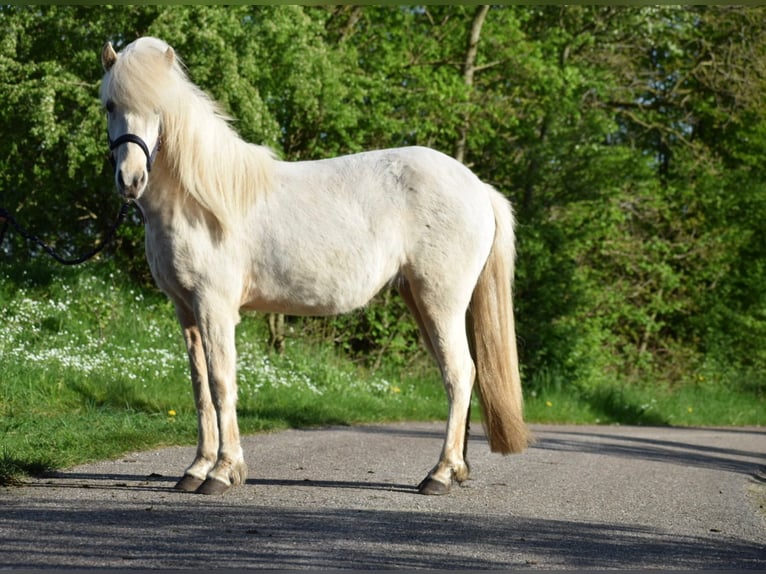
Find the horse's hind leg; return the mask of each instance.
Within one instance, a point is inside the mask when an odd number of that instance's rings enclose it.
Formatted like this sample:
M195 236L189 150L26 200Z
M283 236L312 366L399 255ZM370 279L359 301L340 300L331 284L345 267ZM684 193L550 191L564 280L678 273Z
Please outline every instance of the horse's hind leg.
M465 329L465 305L457 301L452 305L445 301L431 302L427 294L414 291L409 283L405 282L400 288L400 293L415 317L427 347L439 364L449 403L449 414L445 440L439 461L420 484L417 490L424 494L447 494L453 481L462 482L468 478L469 470L465 457L468 419L472 386L475 374Z
M438 360L435 353L434 346L431 340L429 332L416 302L409 283L406 279L402 279L397 288L400 295L406 304L417 324L420 332L423 343L427 350L434 360Z
M191 310L179 303L176 307L178 318L182 328L190 363L191 376L198 421L198 443L195 459L175 486L179 490L194 492L205 480L208 474L215 464L219 440L217 419L208 384L208 370L201 335Z

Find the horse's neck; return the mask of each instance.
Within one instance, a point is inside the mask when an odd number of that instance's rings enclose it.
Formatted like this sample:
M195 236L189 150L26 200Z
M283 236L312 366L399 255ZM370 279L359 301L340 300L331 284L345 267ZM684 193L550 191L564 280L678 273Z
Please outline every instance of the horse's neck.
M245 143L216 111L214 107L201 96L193 93L192 98L196 98L191 105L170 120L169 141L165 152L169 167L168 176L176 180L175 192L180 190L185 199L192 199L217 220L220 227L230 229L239 225L242 215L252 206L258 193L267 191L271 182L270 176L273 159L268 149Z
M171 170L165 158L159 157L152 172L150 183L144 195L138 202L147 224L157 230L161 230L163 234L176 236L185 233L189 228L208 229L211 236L220 234L220 227L211 213L185 191L178 179L171 176Z

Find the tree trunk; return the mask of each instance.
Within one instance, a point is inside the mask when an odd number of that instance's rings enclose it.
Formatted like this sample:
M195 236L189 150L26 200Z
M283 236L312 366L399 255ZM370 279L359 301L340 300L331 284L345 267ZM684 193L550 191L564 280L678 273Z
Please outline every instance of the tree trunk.
M468 88L469 98L474 82L474 76L476 68L476 59L481 31L485 18L489 10L489 6L477 6L471 25L467 45L465 59L463 65L463 79L465 84ZM454 150L454 157L459 161L464 163L468 132L470 125L470 113L467 109L463 115L463 122L459 129L458 136Z
M279 354L283 354L285 346L284 323L284 314L278 313L267 313L267 319L269 330L269 338L267 346L268 353L273 351Z

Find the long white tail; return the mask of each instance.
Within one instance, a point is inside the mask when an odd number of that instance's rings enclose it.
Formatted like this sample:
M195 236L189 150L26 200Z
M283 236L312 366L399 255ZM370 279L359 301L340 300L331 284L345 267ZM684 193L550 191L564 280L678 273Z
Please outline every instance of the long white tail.
M530 436L523 418L523 401L518 361L512 299L512 287L515 258L514 218L510 203L498 192L491 188L490 193L496 224L495 236L491 251L473 293L468 315L468 329L476 371L477 387L483 410L485 428L491 450L505 454L521 452L528 444Z

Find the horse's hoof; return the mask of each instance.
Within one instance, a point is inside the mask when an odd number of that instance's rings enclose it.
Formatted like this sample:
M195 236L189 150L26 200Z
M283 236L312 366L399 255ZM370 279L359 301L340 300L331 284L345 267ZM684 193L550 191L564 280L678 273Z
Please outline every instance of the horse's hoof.
M449 493L451 488L451 484L445 484L437 480L430 476L428 476L418 485L418 493L426 495L445 495Z
M185 475L175 484L174 489L187 492L194 492L203 484L204 480L190 475Z
M208 478L194 491L198 494L211 495L221 495L230 489L231 485L227 484L220 480L213 478Z

